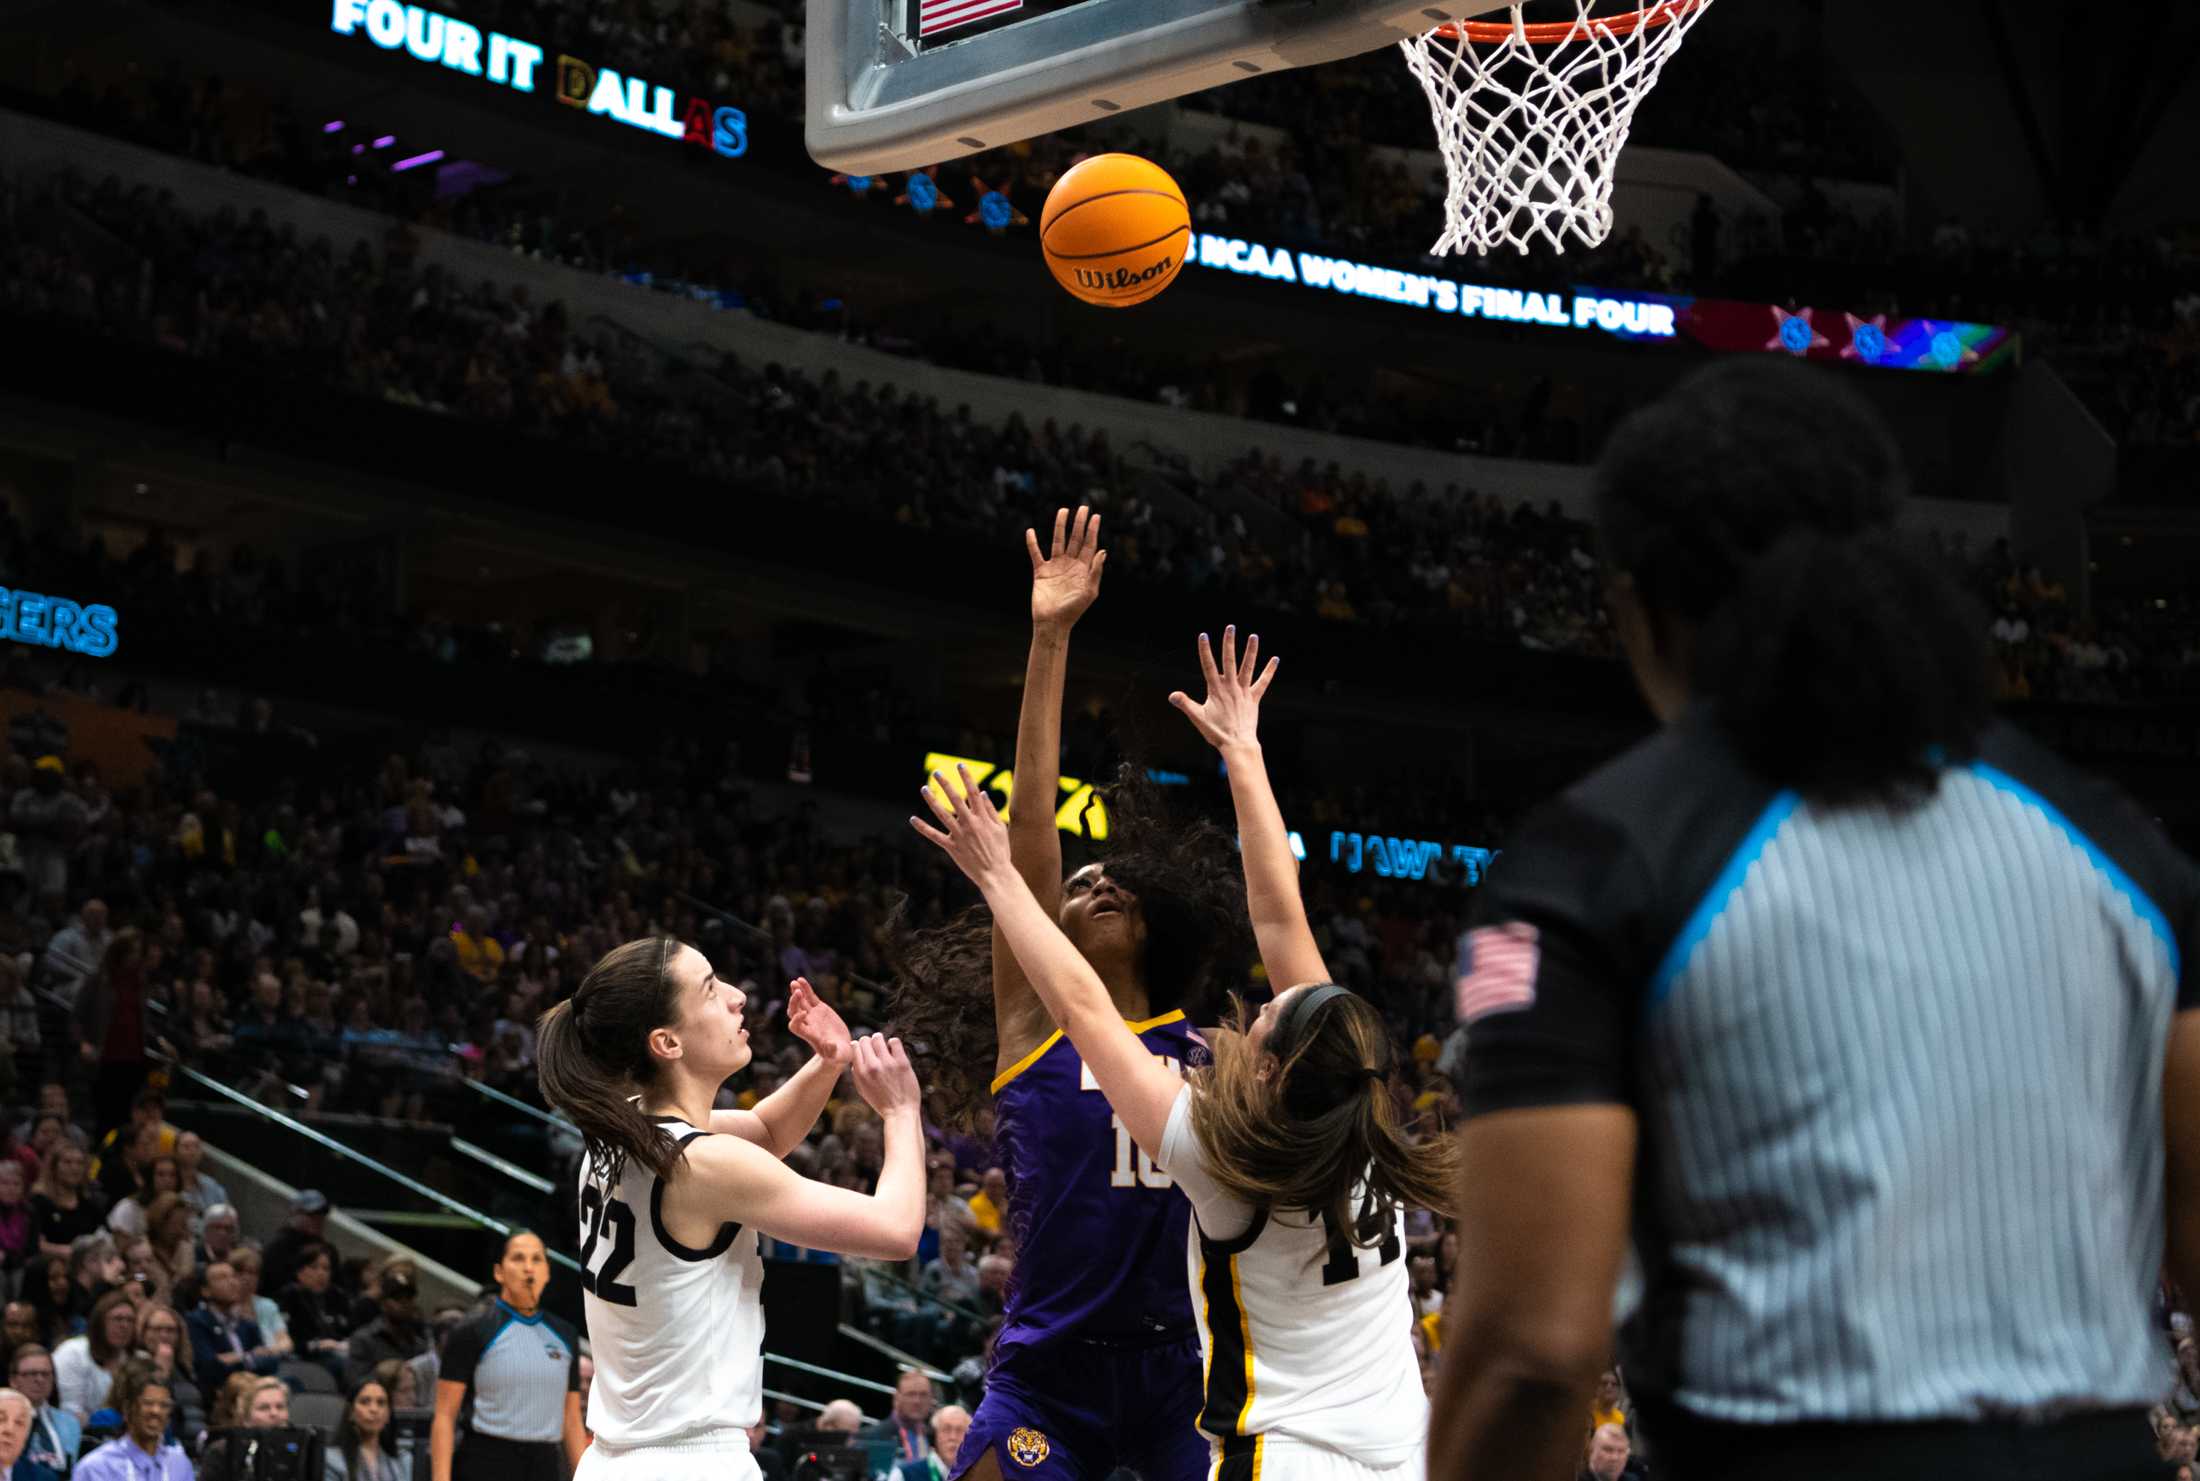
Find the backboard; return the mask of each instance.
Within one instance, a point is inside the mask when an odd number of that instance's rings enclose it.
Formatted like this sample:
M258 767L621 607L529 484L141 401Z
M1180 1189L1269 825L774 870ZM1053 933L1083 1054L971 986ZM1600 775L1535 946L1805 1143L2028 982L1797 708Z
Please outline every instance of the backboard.
M913 170L1270 71L1324 63L1381 47L1445 24L1504 8L1487 0L806 0L806 146L819 164L854 175Z

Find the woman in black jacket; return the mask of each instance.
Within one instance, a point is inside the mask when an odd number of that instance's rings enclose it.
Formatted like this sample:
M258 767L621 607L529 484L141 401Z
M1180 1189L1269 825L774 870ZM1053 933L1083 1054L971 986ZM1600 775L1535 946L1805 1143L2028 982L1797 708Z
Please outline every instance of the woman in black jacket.
M333 1292L334 1252L327 1244L315 1244L305 1247L293 1281L277 1297L298 1357L319 1362L341 1377L349 1326L347 1304Z

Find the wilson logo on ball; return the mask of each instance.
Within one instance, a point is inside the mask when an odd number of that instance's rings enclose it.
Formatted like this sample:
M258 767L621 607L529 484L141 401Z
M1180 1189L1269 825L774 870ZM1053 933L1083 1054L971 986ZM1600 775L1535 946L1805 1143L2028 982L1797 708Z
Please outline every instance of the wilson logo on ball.
M1142 270L1122 268L1100 272L1080 268L1072 270L1079 286L1094 291L1118 292L1144 285L1159 277L1167 277L1174 265L1173 259L1166 256Z

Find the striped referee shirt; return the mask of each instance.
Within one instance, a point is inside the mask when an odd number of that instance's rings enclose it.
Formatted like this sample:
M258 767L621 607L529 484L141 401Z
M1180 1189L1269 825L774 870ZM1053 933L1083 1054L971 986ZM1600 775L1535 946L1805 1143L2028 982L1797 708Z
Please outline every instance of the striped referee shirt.
M1704 1420L1746 1423L1972 1420L2153 1403L2168 1382L2149 1316L2165 1248L2162 1073L2173 1015L2200 1008L2200 875L2129 802L2000 724L1989 730L1977 762L1944 770L1936 796L1913 809L1819 807L1754 778L1706 720L1693 717L1636 748L1539 812L1491 870L1463 949L1458 998L1469 1029L1465 1099L1470 1116L1527 1106L1621 1102L1637 1112L1640 1138L1632 1225L1646 1296L1620 1339L1632 1390Z
M579 1352L573 1328L543 1311L524 1317L500 1298L448 1334L440 1359L438 1380L467 1384L471 1406L469 1432L510 1441L553 1443L562 1439L567 1395L580 1391Z

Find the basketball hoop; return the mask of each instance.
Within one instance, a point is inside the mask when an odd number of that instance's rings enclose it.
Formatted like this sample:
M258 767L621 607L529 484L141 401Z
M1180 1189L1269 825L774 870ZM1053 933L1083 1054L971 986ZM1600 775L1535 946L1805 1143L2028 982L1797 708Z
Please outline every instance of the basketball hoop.
M1563 253L1569 236L1593 248L1611 232L1614 168L1637 108L1680 43L1713 0L1673 0L1620 14L1592 17L1597 0L1573 0L1575 19L1528 24L1521 4L1510 5L1510 21L1449 24L1400 44L1430 100L1447 174L1446 226L1434 253L1486 252L1503 243L1525 254L1538 237Z

